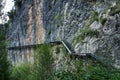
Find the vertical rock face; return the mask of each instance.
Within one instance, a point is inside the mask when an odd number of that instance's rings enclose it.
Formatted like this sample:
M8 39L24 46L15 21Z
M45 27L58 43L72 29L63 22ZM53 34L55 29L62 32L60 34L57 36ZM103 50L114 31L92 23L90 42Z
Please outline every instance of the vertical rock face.
M73 44L75 49L76 53L80 54L81 53L92 53L104 58L107 61L114 64L115 66L119 68L120 66L120 37L120 1L118 0L108 0L110 1L104 0L55 0L25 0L27 1L22 1L22 5L20 9L18 9L14 17L14 20L10 25L7 32L7 37L9 41L9 47L21 46L37 44L40 44L44 42L58 41L62 40L66 40ZM28 49L24 49L18 50L20 49L13 50L9 50L10 58L13 59L21 59L19 58L20 56L23 60L26 56L30 60L31 60L33 53L32 48L26 48ZM19 55L24 55L22 56Z
M42 4L42 0L38 1L40 0L34 0L35 14L35 18L37 27L37 31L36 35L38 44L40 44L44 38L45 30L43 27L42 22L42 15L41 10Z
M44 0L43 3L43 10L42 10L44 18L43 19L44 22L43 23L44 27L46 27L45 29L47 30L46 35L47 38L45 39L48 41L53 40L57 40L66 39L70 41L72 41L72 40L76 34L81 28L84 22L88 17L89 19L90 13L93 9L93 5L92 2L81 0L75 0L71 1L67 0L66 1L62 0L57 0L59 1L53 0Z
M24 59L27 59L27 61L32 61L33 59L33 49L29 46L31 45L39 44L44 42L45 40L45 29L43 28L42 21L42 15L41 10L42 2L37 0L38 1L34 0L33 1L25 0L27 1L22 1L21 7L17 10L15 15L14 16L14 21L12 22L7 30L7 35L6 35L9 41L9 46L7 47L11 47L28 46L30 47L29 48L17 49L13 49L8 52L10 56L11 61L16 61L16 63L21 62L21 60L24 61Z
M33 41L33 36L32 29L33 31L32 24L32 7L30 7L28 15L29 15L28 28L28 32L29 30L28 35L29 33L29 39L31 45Z

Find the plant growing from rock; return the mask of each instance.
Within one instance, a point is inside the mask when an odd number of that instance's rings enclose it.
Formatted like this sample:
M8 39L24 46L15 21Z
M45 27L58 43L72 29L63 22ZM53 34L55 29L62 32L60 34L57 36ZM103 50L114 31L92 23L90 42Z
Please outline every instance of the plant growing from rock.
M98 19L99 14L94 10L93 12L92 10L91 20L94 21L99 21L99 17Z
M106 23L107 19L102 17L100 17L99 20L99 22L103 25Z
M109 14L112 16L113 16L118 13L120 13L120 0L116 0L116 5L115 6L110 8L110 10L111 10Z
M14 4L17 9L21 7L22 0L14 0Z
M9 21L7 22L13 22L15 13L15 10L13 8L11 11L7 13L8 17L9 17Z
M88 26L85 27L81 30L79 35L75 38L76 42L80 42L85 39L85 37L89 36L90 37L98 37L99 33L97 30L93 30Z

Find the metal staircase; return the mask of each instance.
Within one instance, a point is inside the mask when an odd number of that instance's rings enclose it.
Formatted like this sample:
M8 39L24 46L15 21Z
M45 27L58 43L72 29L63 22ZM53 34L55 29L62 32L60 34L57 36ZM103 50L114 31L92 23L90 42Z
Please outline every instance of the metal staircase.
M75 52L71 45L66 41L65 40L61 41L61 42L67 50L71 55L75 55Z
M65 40L62 40L61 42L64 46L71 56L75 56L75 58L87 57L86 56L88 55L86 54L91 54L89 53L85 53L77 54L74 50L74 49L70 43Z
M53 44L51 43L56 44L63 44L64 46L71 56L74 56L76 58L82 58L80 57L84 58L82 57L88 57L93 59L97 61L98 62L102 63L104 66L114 68L112 65L107 63L107 64L104 63L104 59L103 58L91 53L79 53L79 54L74 51L74 49L70 43L65 40L61 40L63 41L58 41L48 42L48 44ZM26 48L32 48L30 47L35 48L38 46L43 44L34 44L32 45L18 46L6 48L9 50L21 49Z
M115 69L114 66L108 63L104 63L104 58L102 57L100 57L92 53L79 53L79 54L75 52L71 45L66 41L64 40L60 42L62 42L62 43L70 54L70 55L75 56L75 58L87 57L91 58L100 63L102 63L102 65L111 69Z

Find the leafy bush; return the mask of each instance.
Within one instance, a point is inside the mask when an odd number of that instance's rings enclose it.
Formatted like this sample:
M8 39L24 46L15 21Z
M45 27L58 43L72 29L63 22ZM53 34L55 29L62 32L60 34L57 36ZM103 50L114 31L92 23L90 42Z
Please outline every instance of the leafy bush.
M76 64L76 69L74 70L69 71L61 70L56 71L56 72L52 78L51 80L119 80L120 78L120 72L118 71L108 69L105 67L104 67L97 63L95 63L92 61L84 62L78 61Z
M10 73L9 69L10 65L7 59L7 52L5 48L6 48L5 35L3 28L4 27L0 28L0 80L9 80L10 78Z
M32 66L28 63L27 64L23 63L22 64L14 66L12 68L11 80L34 80L34 77L31 70L32 70Z
M68 71L70 70L66 70L62 69L61 71L61 69L54 72L54 75L53 73L51 74L50 75L49 70L45 71L45 70L43 67L42 69L44 69L44 70L41 70L41 69L40 65L39 68L39 69L35 67L34 68L29 65L31 64L23 64L13 67L12 78L12 80L120 80L120 72L119 70L117 71L113 69L111 69L111 70L107 68L102 66L102 65L97 63L90 60L86 60L88 61L77 61L75 68L76 66L76 68L72 70ZM36 71L37 70L38 70L40 71ZM34 73L36 72L36 74ZM41 73L38 73L39 72Z
M36 49L37 53L35 55L35 62L32 66L29 64L23 64L16 66L15 65L12 69L12 76L11 74L12 80L120 80L120 72L118 69L117 71L113 69L109 69L106 67L102 66L102 64L89 59L82 60L82 59L78 61L78 59L75 65L75 68L71 70L67 70L63 68L56 71L53 70L53 61L51 51L51 46L47 44L43 44L45 45L38 46L37 51Z
M2 51L2 53L0 52L0 76L0 80L9 80L10 78L10 74L9 67L10 65L7 59L6 55L5 51L4 53L1 49L0 50L1 51Z
M12 71L12 72L11 76L12 80L45 80L50 79L51 74L52 76L53 70L53 61L52 56L50 52L50 47L52 46L45 44L44 44L40 46L39 45L36 51L35 57L35 61L33 65L28 63L24 63L19 65L13 66Z
M44 45L38 46L37 50L37 54L35 56L34 70L34 73L36 77L35 76L35 80L47 80L50 76L51 74L52 76L53 70L53 60L51 52L50 53L51 46L47 44L42 44Z

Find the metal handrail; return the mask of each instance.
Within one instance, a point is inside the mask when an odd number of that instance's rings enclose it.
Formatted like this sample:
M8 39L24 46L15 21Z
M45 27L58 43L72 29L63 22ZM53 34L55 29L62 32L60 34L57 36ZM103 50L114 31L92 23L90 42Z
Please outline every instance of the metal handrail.
M71 49L70 45L68 45L67 41L63 40L61 41L48 42L48 44L53 43L57 43L65 45L64 46L71 56L75 56L76 58L83 57L90 57L94 59L98 62L102 63L103 65L108 67L116 69L113 67L115 66L111 66L113 65L107 63L106 65L103 61L105 60L101 57L98 57L97 55L90 53L84 53L78 54L73 50L75 49ZM44 45L42 44L35 44L31 45L27 45L21 46L11 47L7 48L8 50L17 49L29 48L33 47L31 48L35 48L40 45Z

